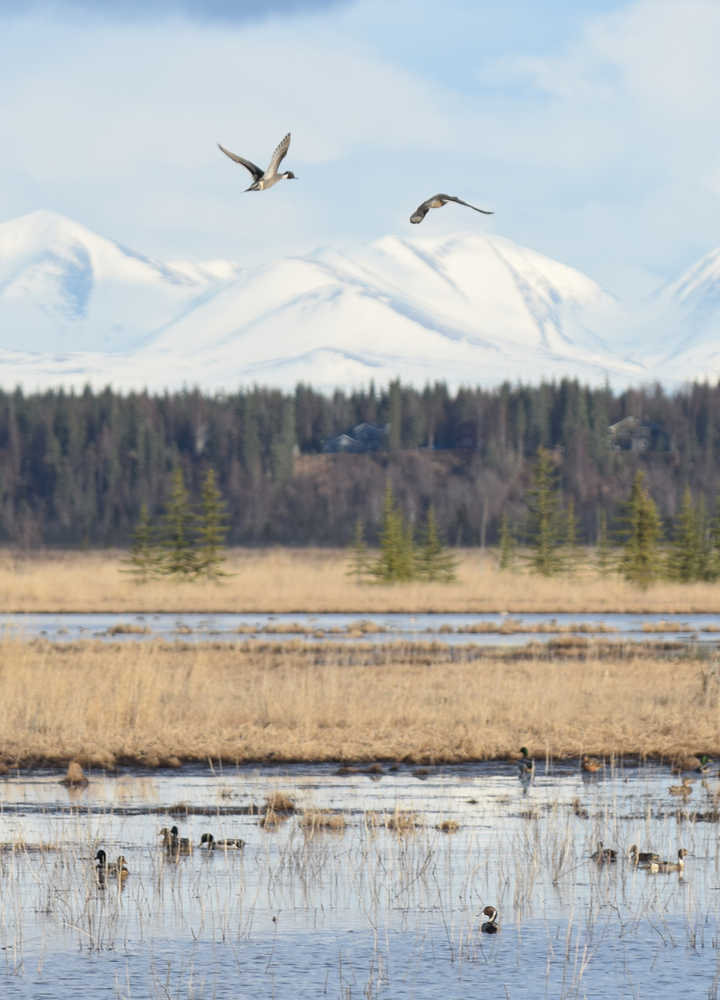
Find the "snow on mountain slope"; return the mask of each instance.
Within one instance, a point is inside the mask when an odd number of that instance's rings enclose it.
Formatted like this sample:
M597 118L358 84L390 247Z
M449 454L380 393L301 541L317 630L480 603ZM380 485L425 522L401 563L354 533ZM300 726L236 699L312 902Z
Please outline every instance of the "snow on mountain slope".
M4 384L112 384L120 388L145 385L160 388L190 384L215 389L250 383L290 386L301 379L323 389L399 378L421 384L429 380L492 384L504 379L533 381L567 375L594 382L608 378L631 382L645 377L643 366L616 356L599 335L618 323L619 305L593 281L576 270L498 236L387 237L344 253L330 249L241 272L229 262L162 264L131 252L53 213L34 213L0 226L0 345Z
M658 346L656 365L661 372L671 370L678 379L691 380L717 379L720 375L720 249L716 249L702 258L673 281L663 286L655 296L651 311L651 320L647 325L654 330Z
M175 266L160 264L99 236L79 224L56 213L37 211L0 225L0 348L53 352L85 350L124 351L142 342L153 330L173 317L195 296L235 275L231 266L179 264Z
M237 379L290 383L302 377L323 385L342 384L350 368L363 381L382 381L399 376L418 382L440 377L456 383L572 374L597 380L609 373L639 374L641 367L614 357L592 327L617 306L595 283L577 271L497 237L457 236L441 238L384 238L349 255L326 249L304 258L288 258L244 274L171 322L137 356L143 366L164 355L168 365L174 357L193 358L211 382L223 371Z

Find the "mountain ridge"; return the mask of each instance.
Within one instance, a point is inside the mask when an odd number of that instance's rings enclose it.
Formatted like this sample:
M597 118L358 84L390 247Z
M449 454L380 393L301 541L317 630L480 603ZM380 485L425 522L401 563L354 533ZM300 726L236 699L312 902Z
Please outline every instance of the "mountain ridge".
M620 301L579 270L501 236L483 234L387 236L348 250L325 248L247 268L227 260L162 262L125 247L57 213L40 211L0 224L0 348L4 383L32 385L102 383L120 388L174 388L191 383L217 389L258 380L284 387L306 380L322 388L399 378L414 383L441 379L453 384L531 381L569 376L593 383L606 379L625 384L653 379L676 381L720 366L716 332L720 327L720 250L713 251L657 292L652 315L632 316ZM637 357L613 342L612 333L620 329L636 333Z

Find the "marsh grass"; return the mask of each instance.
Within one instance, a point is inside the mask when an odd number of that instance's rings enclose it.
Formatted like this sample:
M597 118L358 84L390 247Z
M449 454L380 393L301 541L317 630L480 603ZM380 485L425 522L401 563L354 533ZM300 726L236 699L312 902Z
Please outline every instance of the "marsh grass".
M534 758L621 754L673 757L699 751L720 754L717 714L720 703L717 685L707 685L705 661L651 657L594 660L570 656L563 661L482 659L436 664L425 653L415 662L397 662L395 648L357 650L341 664L315 661L316 652L281 645L272 652L255 648L149 642L133 647L89 642L61 646L42 641L0 640L0 754L6 765L75 762L85 767L106 768L135 762L149 767L184 761L402 761L419 764L505 758L524 744ZM277 803L268 811L280 813Z
M303 813L299 821L300 827L309 837L317 833L327 831L335 833L343 833L346 829L347 824L344 815L340 813L327 810L313 809L307 809Z
M347 550L277 550L231 550L227 564L230 575L219 582L185 583L161 579L140 586L122 572L124 552L103 551L88 553L46 552L24 556L7 549L0 556L0 610L20 612L162 612L334 612L353 611L362 613L407 612L595 612L683 613L720 611L720 588L711 583L684 584L663 582L641 591L616 576L604 577L587 568L572 575L551 578L498 570L495 553L466 550L459 551L456 583L361 584L347 574L348 554Z
M547 995L570 997L601 994L609 980L622 995L648 969L664 963L662 996L679 995L686 970L700 981L703 968L714 970L715 885L717 880L717 830L686 823L680 831L674 820L629 819L622 814L616 795L595 783L582 786L582 799L597 815L592 824L577 824L571 808L560 808L558 798L570 795L578 780L569 775L550 786L533 817L518 821L506 813L485 814L477 831L448 838L426 826L389 820L424 815L399 805L394 813L367 814L340 838L307 836L289 823L270 847L249 845L237 861L216 852L212 864L197 855L171 864L163 851L151 845L154 820L126 847L131 873L125 884L97 888L92 859L100 841L78 816L65 849L30 856L19 851L6 856L0 904L0 944L6 964L20 977L36 975L45 940L55 949L62 940L67 953L93 952L93 961L70 964L74 991L91 993L87 970L97 979L103 952L109 952L107 969L117 970L120 955L134 983L122 996L168 997L224 995L241 972L245 992L269 991L286 998L298 986L272 980L288 954L281 940L286 937L312 986L301 995L321 994L330 976L346 985L340 995L372 997L397 992L511 995L535 981ZM639 841L671 858L681 845L691 849L684 873L651 875L627 863L628 844ZM360 929L350 941L343 937L334 970L322 940L337 941L337 928L351 914L368 925L373 944L366 949ZM490 902L499 908L501 933L496 942L485 941L479 931L482 907ZM143 982L143 962L153 959L158 940L178 942L178 951L163 950L164 971ZM618 864L600 866L589 861L599 839L618 850ZM227 951L240 953L239 965L226 964L218 979L213 978ZM210 957L197 946L186 963L190 938L198 945L211 942ZM38 834L54 829L52 817L38 818ZM261 963L245 962L247 953L261 952ZM511 795L505 809L512 810L517 802ZM277 914L283 931L275 936Z

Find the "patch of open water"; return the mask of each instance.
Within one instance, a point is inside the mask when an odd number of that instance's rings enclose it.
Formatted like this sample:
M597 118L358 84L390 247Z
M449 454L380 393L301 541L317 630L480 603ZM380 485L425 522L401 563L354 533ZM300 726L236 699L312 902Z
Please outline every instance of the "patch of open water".
M715 775L695 782L687 802L668 792L678 780L664 767L616 766L590 778L575 765L540 761L532 784L521 783L514 763L386 770L383 774L341 773L330 765L92 775L88 789L70 794L58 782L59 774L10 775L0 784L0 989L4 997L221 998L263 993L274 997L414 997L638 997L717 996L720 977L717 923L720 883ZM158 828L174 823L197 845L203 832L245 839L245 850L169 858L159 845ZM680 846L689 850L683 874L652 874L631 865L626 855L632 843L674 859ZM111 881L103 891L95 883L93 859L98 846L126 857L130 874L122 891ZM251 808L276 790L292 794L300 811L268 830ZM343 832L305 836L298 815L310 808L341 813L347 823ZM499 907L501 932L493 937L479 933L480 911L488 902ZM383 820L413 813L419 822L412 834L398 835ZM600 840L620 852L616 864L598 865L589 858ZM448 835L435 828L447 819L458 823L458 831Z
M523 645L530 640L545 642L563 635L599 636L608 641L674 641L712 646L720 643L720 616L713 614L674 615L590 613L584 614L543 613L516 615L492 614L305 614L122 614L6 614L0 614L0 633L28 638L43 637L53 641L88 639L134 642L157 638L168 640L252 642L298 638L305 642L387 642L397 640L482 645Z

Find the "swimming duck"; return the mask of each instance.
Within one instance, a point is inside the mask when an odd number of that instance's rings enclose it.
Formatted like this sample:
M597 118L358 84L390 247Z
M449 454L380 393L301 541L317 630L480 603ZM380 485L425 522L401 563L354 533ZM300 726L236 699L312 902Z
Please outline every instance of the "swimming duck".
M529 755L528 748L524 746L519 749L522 756L518 762L518 770L520 779L530 779L534 775L535 769L535 765L534 761Z
M246 191L261 191L269 188L282 179L295 179L295 175L290 170L278 174L278 168L287 153L290 144L291 134L287 133L273 152L271 160L268 166L264 171L251 161L231 152L218 143L219 148L223 153L234 161L244 166L252 174L254 181Z
M494 212L485 210L478 208L463 200L455 196L439 193L428 199L419 205L410 218L410 222L416 224L422 222L430 209L442 207L449 202L453 202L470 208L482 214L494 214Z
M643 866L653 862L657 862L661 859L658 854L654 852L639 852L637 846L633 844L629 850L630 859L633 864Z
M189 838L180 838L178 828L175 824L168 832L168 828L162 828L159 835L163 837L163 846L168 853L175 854L191 854L193 846Z
M598 848L591 856L592 860L599 864L610 863L616 862L617 858L617 850L609 848L604 848L602 842L598 842Z
M703 774L709 772L710 758L705 753L698 755L689 755L677 758L672 762L671 769L672 773L679 774L685 771L691 771Z
M126 860L123 855L119 855L114 865L111 865L109 872L110 877L115 877L122 882L128 876L129 871L126 865Z
M584 772L589 773L597 773L604 765L597 759L584 754L581 759L581 767Z
M678 851L678 862L660 861L654 861L648 866L651 873L666 873L677 872L682 873L684 869L684 859L688 853L686 849L682 848Z
M96 854L95 859L97 863L96 868L97 879L99 884L104 884L106 878L119 878L124 879L130 873L126 866L125 857L120 855L115 863L108 863L106 853L103 849L99 849Z
M216 840L211 833L204 833L201 837L200 846L205 845L208 850L242 849L245 845L245 841L239 838L233 838Z
M481 932L489 934L496 934L500 929L497 923L498 915L496 907L489 905L483 909L482 913L488 917L489 919L481 924Z
M690 777L684 777L680 785L669 786L668 790L671 795L686 797L690 795L693 790Z

